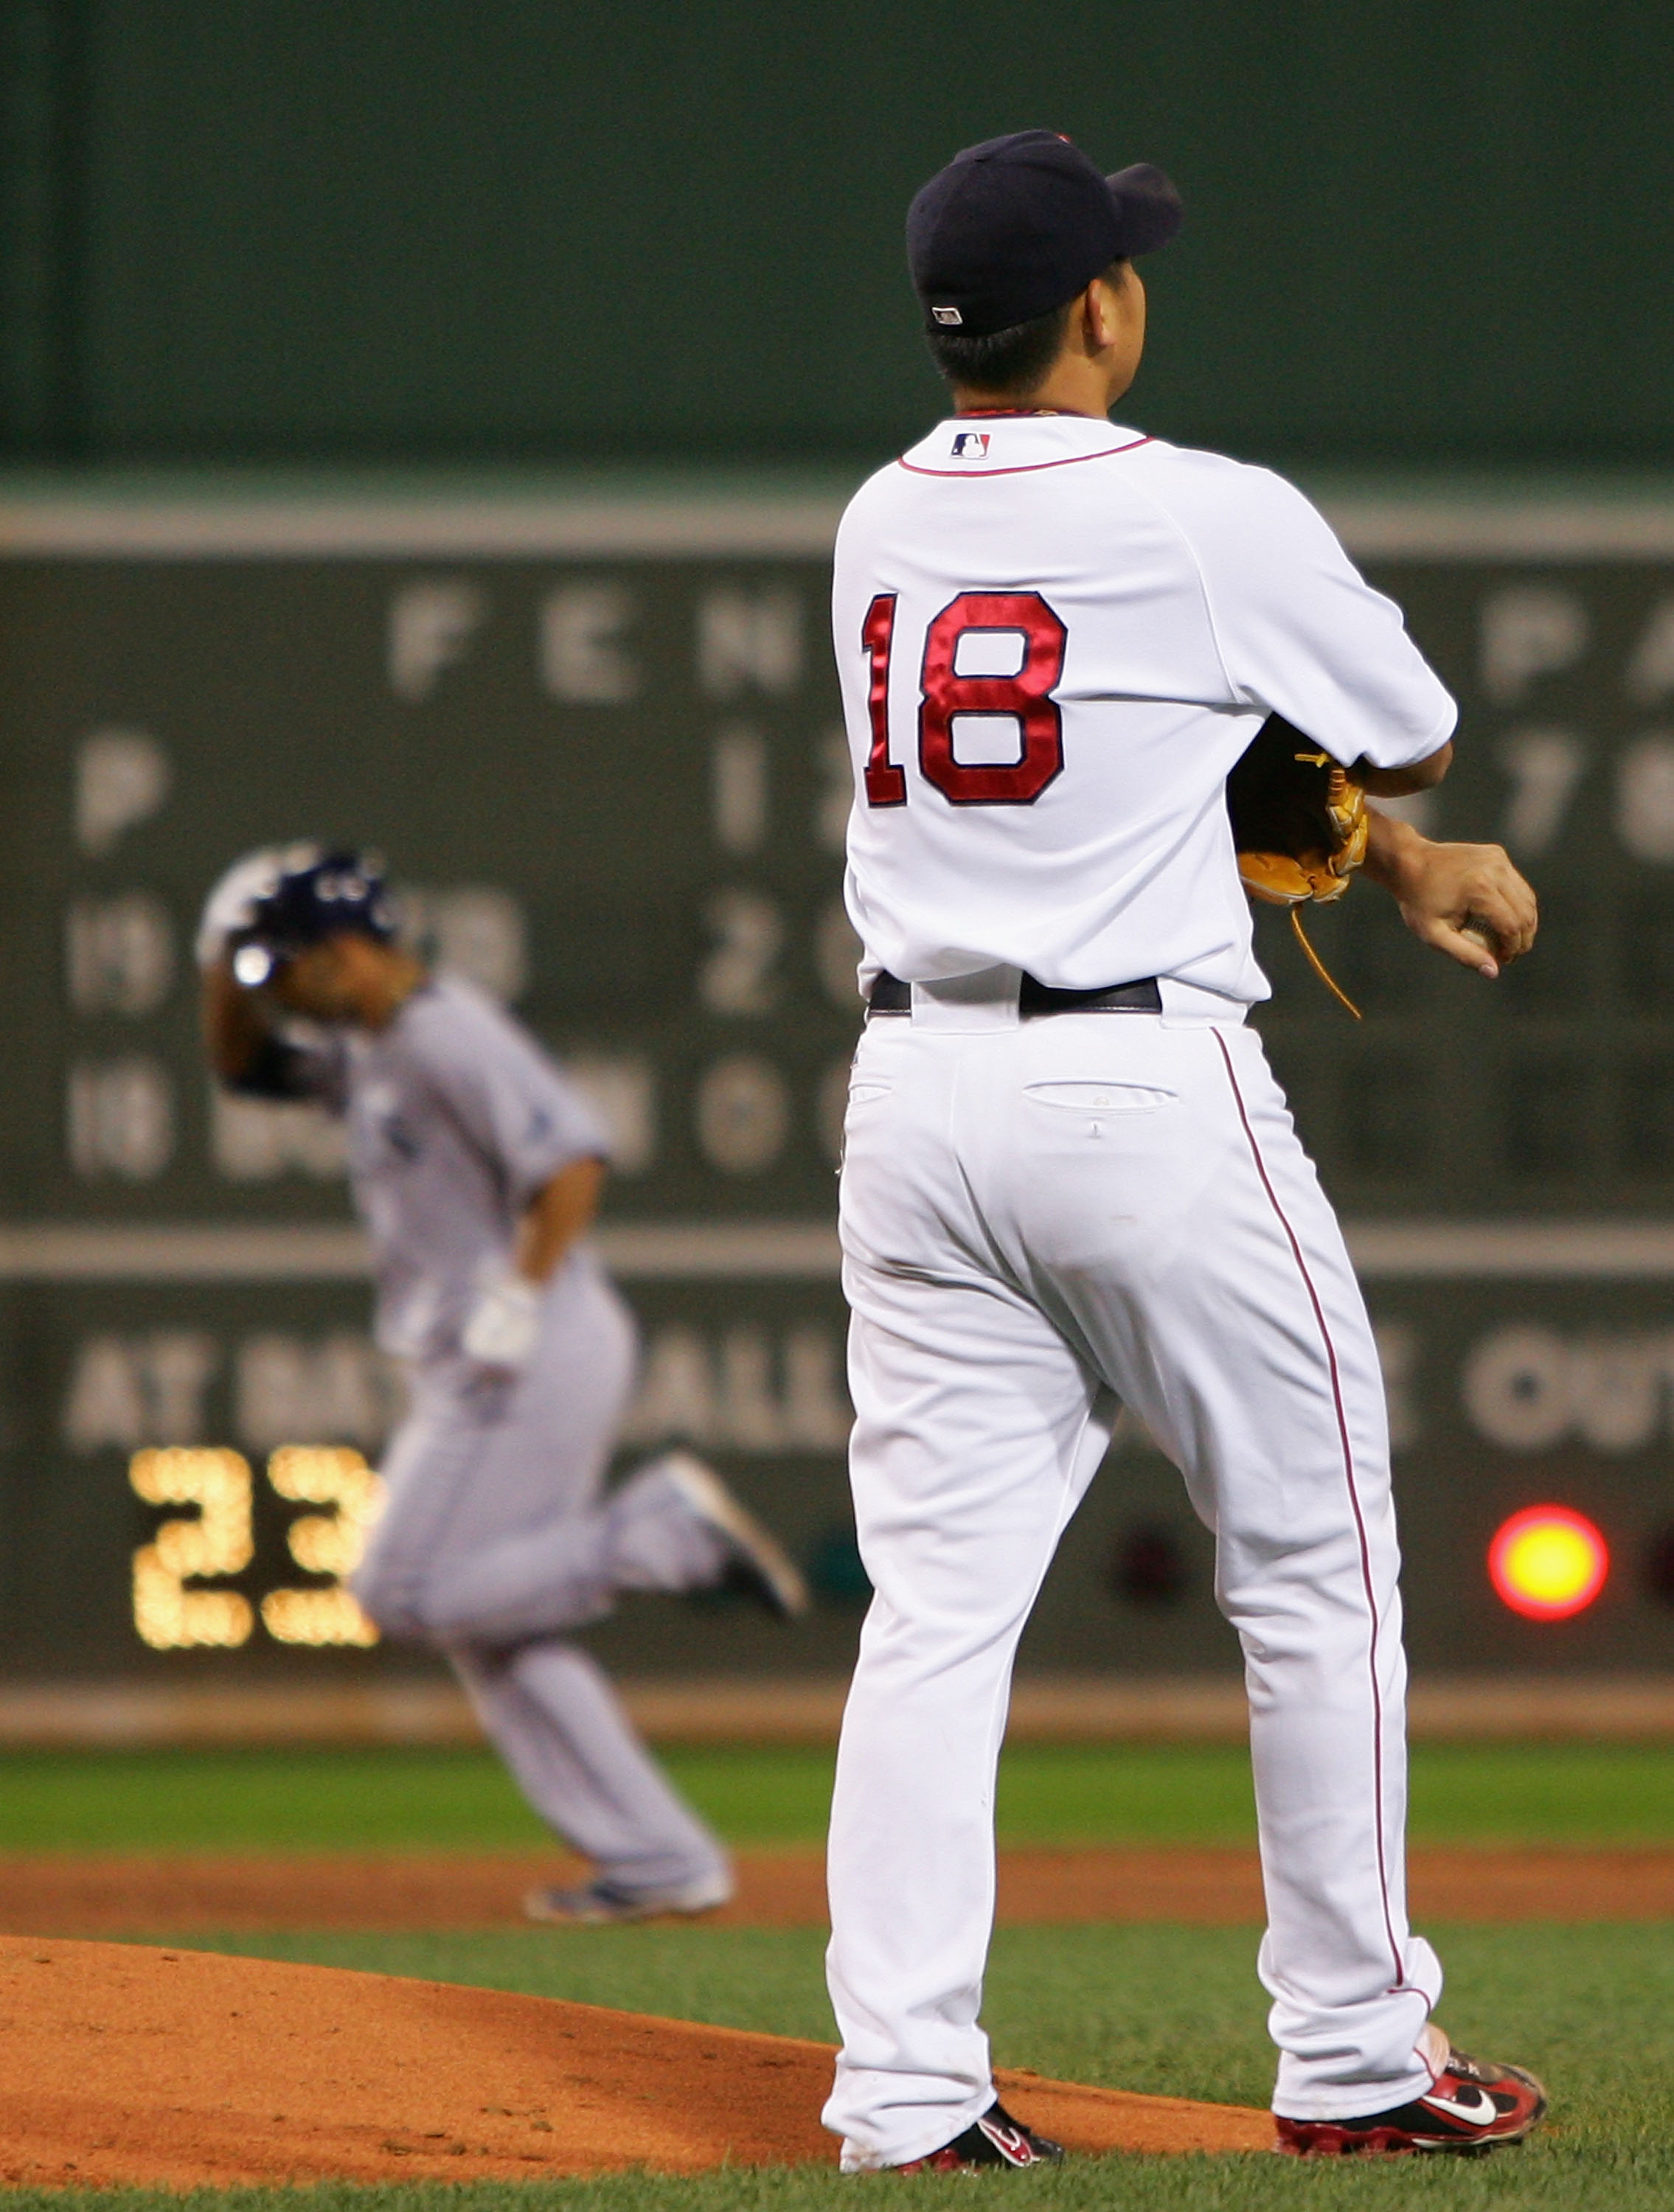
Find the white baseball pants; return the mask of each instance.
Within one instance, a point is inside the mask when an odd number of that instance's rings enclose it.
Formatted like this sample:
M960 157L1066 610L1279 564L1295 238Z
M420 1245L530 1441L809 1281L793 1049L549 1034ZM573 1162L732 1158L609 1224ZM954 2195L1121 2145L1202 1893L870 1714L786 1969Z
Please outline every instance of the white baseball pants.
M916 990L914 1013L869 1022L851 1079L841 1209L855 1424L850 1459L860 1548L874 1589L843 1725L831 1829L829 1984L843 2042L825 2122L842 2136L847 2171L902 2163L949 2142L993 2100L987 2040L977 2022L994 1903L993 1790L1016 1644L1064 1528L1104 1455L1117 1398L1132 1407L1183 1471L1193 1506L1217 1536L1217 1600L1244 1644L1269 1929L1259 1957L1280 2057L1275 2108L1294 2118L1346 2118L1394 2106L1432 2084L1419 2045L1441 1977L1430 1946L1408 1933L1404 1900L1404 1671L1384 1401L1374 1342L1339 1230L1254 1033L1232 1023L1119 1012L1017 1019L1014 978L1008 1000Z

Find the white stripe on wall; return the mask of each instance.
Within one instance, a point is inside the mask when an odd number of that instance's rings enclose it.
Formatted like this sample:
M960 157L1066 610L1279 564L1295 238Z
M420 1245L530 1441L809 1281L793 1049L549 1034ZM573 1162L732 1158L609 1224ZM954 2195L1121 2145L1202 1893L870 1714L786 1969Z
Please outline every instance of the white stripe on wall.
M33 497L0 492L0 556L160 560L362 557L365 558L824 556L829 554L843 501L837 494L811 496L767 486L753 495L542 496L514 493L470 497L285 495L259 487L242 495L232 480L218 495ZM1362 558L1565 560L1674 557L1674 501L1654 497L1521 496L1489 490L1480 495L1328 495L1321 504L1352 553Z
M165 560L351 557L536 557L827 556L844 502L840 497L788 497L769 491L755 497L576 499L503 498L382 500L244 498L231 491L219 499L35 501L0 496L0 556Z
M1322 501L1328 518L1350 552L1359 559L1511 560L1662 559L1674 556L1674 504L1655 501L1510 500L1501 496L1473 501L1442 498L1348 498Z
M1674 1220L1613 1220L1448 1222L1369 1221L1346 1223L1345 1231L1357 1272L1368 1281L1409 1279L1661 1279L1674 1278Z
M368 1247L357 1228L332 1225L33 1224L0 1228L0 1280L62 1283L361 1280L370 1275ZM1350 1221L1344 1228L1357 1270L1367 1280L1674 1280L1674 1222L1644 1220L1445 1221ZM835 1280L840 1259L835 1228L819 1221L749 1220L621 1224L606 1226L597 1239L604 1259L618 1276L634 1281Z
M35 1224L0 1229L0 1279L65 1282L123 1281L315 1281L366 1279L371 1273L367 1240L356 1227L326 1225ZM607 1264L624 1279L832 1279L837 1273L838 1252L835 1228L820 1222L750 1221L731 1224L674 1222L610 1225L596 1239Z

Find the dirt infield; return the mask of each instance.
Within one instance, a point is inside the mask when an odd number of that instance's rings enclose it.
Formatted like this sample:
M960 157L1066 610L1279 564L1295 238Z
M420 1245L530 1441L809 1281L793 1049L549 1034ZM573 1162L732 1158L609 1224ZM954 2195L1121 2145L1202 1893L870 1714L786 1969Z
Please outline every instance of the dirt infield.
M320 2180L533 2179L641 2165L666 2172L832 2160L834 2147L818 2124L832 2053L819 2045L519 1996L376 1975L134 1947L0 1938L0 1984L9 2056L0 2096L0 2181L14 2185L130 2184L179 2187ZM1074 2149L1178 2152L1270 2148L1271 2121L1263 2112L1001 2075L1032 2119Z
M0 1929L65 1937L199 1930L468 1929L520 1924L519 1899L529 1886L582 1874L551 1856L434 1855L117 1856L27 1855L0 1856ZM1001 1853L998 1914L1002 1923L1166 1921L1232 1925L1260 1922L1263 1905L1255 1856L1246 1849L1015 1850ZM1409 1865L1413 1909L1420 1917L1504 1922L1662 1919L1674 1917L1674 1851L1651 1850L1481 1848L1414 1850ZM800 1848L739 1854L740 1896L714 1923L758 1926L823 1925L826 1913L820 1856Z

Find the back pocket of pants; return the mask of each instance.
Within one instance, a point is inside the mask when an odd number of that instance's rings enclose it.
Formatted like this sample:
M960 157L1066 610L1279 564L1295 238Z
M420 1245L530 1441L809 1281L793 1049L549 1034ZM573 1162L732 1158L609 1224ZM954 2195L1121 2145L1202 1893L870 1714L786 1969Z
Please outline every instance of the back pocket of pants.
M1025 1094L1031 1101L1048 1108L1091 1117L1154 1112L1175 1102L1176 1094L1160 1088L1087 1079L1047 1081L1026 1085Z

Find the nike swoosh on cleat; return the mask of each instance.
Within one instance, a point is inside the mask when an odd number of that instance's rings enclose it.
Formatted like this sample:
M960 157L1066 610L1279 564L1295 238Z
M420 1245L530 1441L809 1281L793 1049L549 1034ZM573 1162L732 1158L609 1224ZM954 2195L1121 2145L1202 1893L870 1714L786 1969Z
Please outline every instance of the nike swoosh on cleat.
M1475 2101L1470 2105L1433 2093L1420 2100L1426 2107L1473 2125L1482 2124L1497 2118L1497 2107L1485 2092L1478 2090L1472 2093Z
M1035 2162L1032 2148L1022 2130L995 2124L984 2117L978 2119L977 2124L983 2134L1009 2162L1020 2166Z

